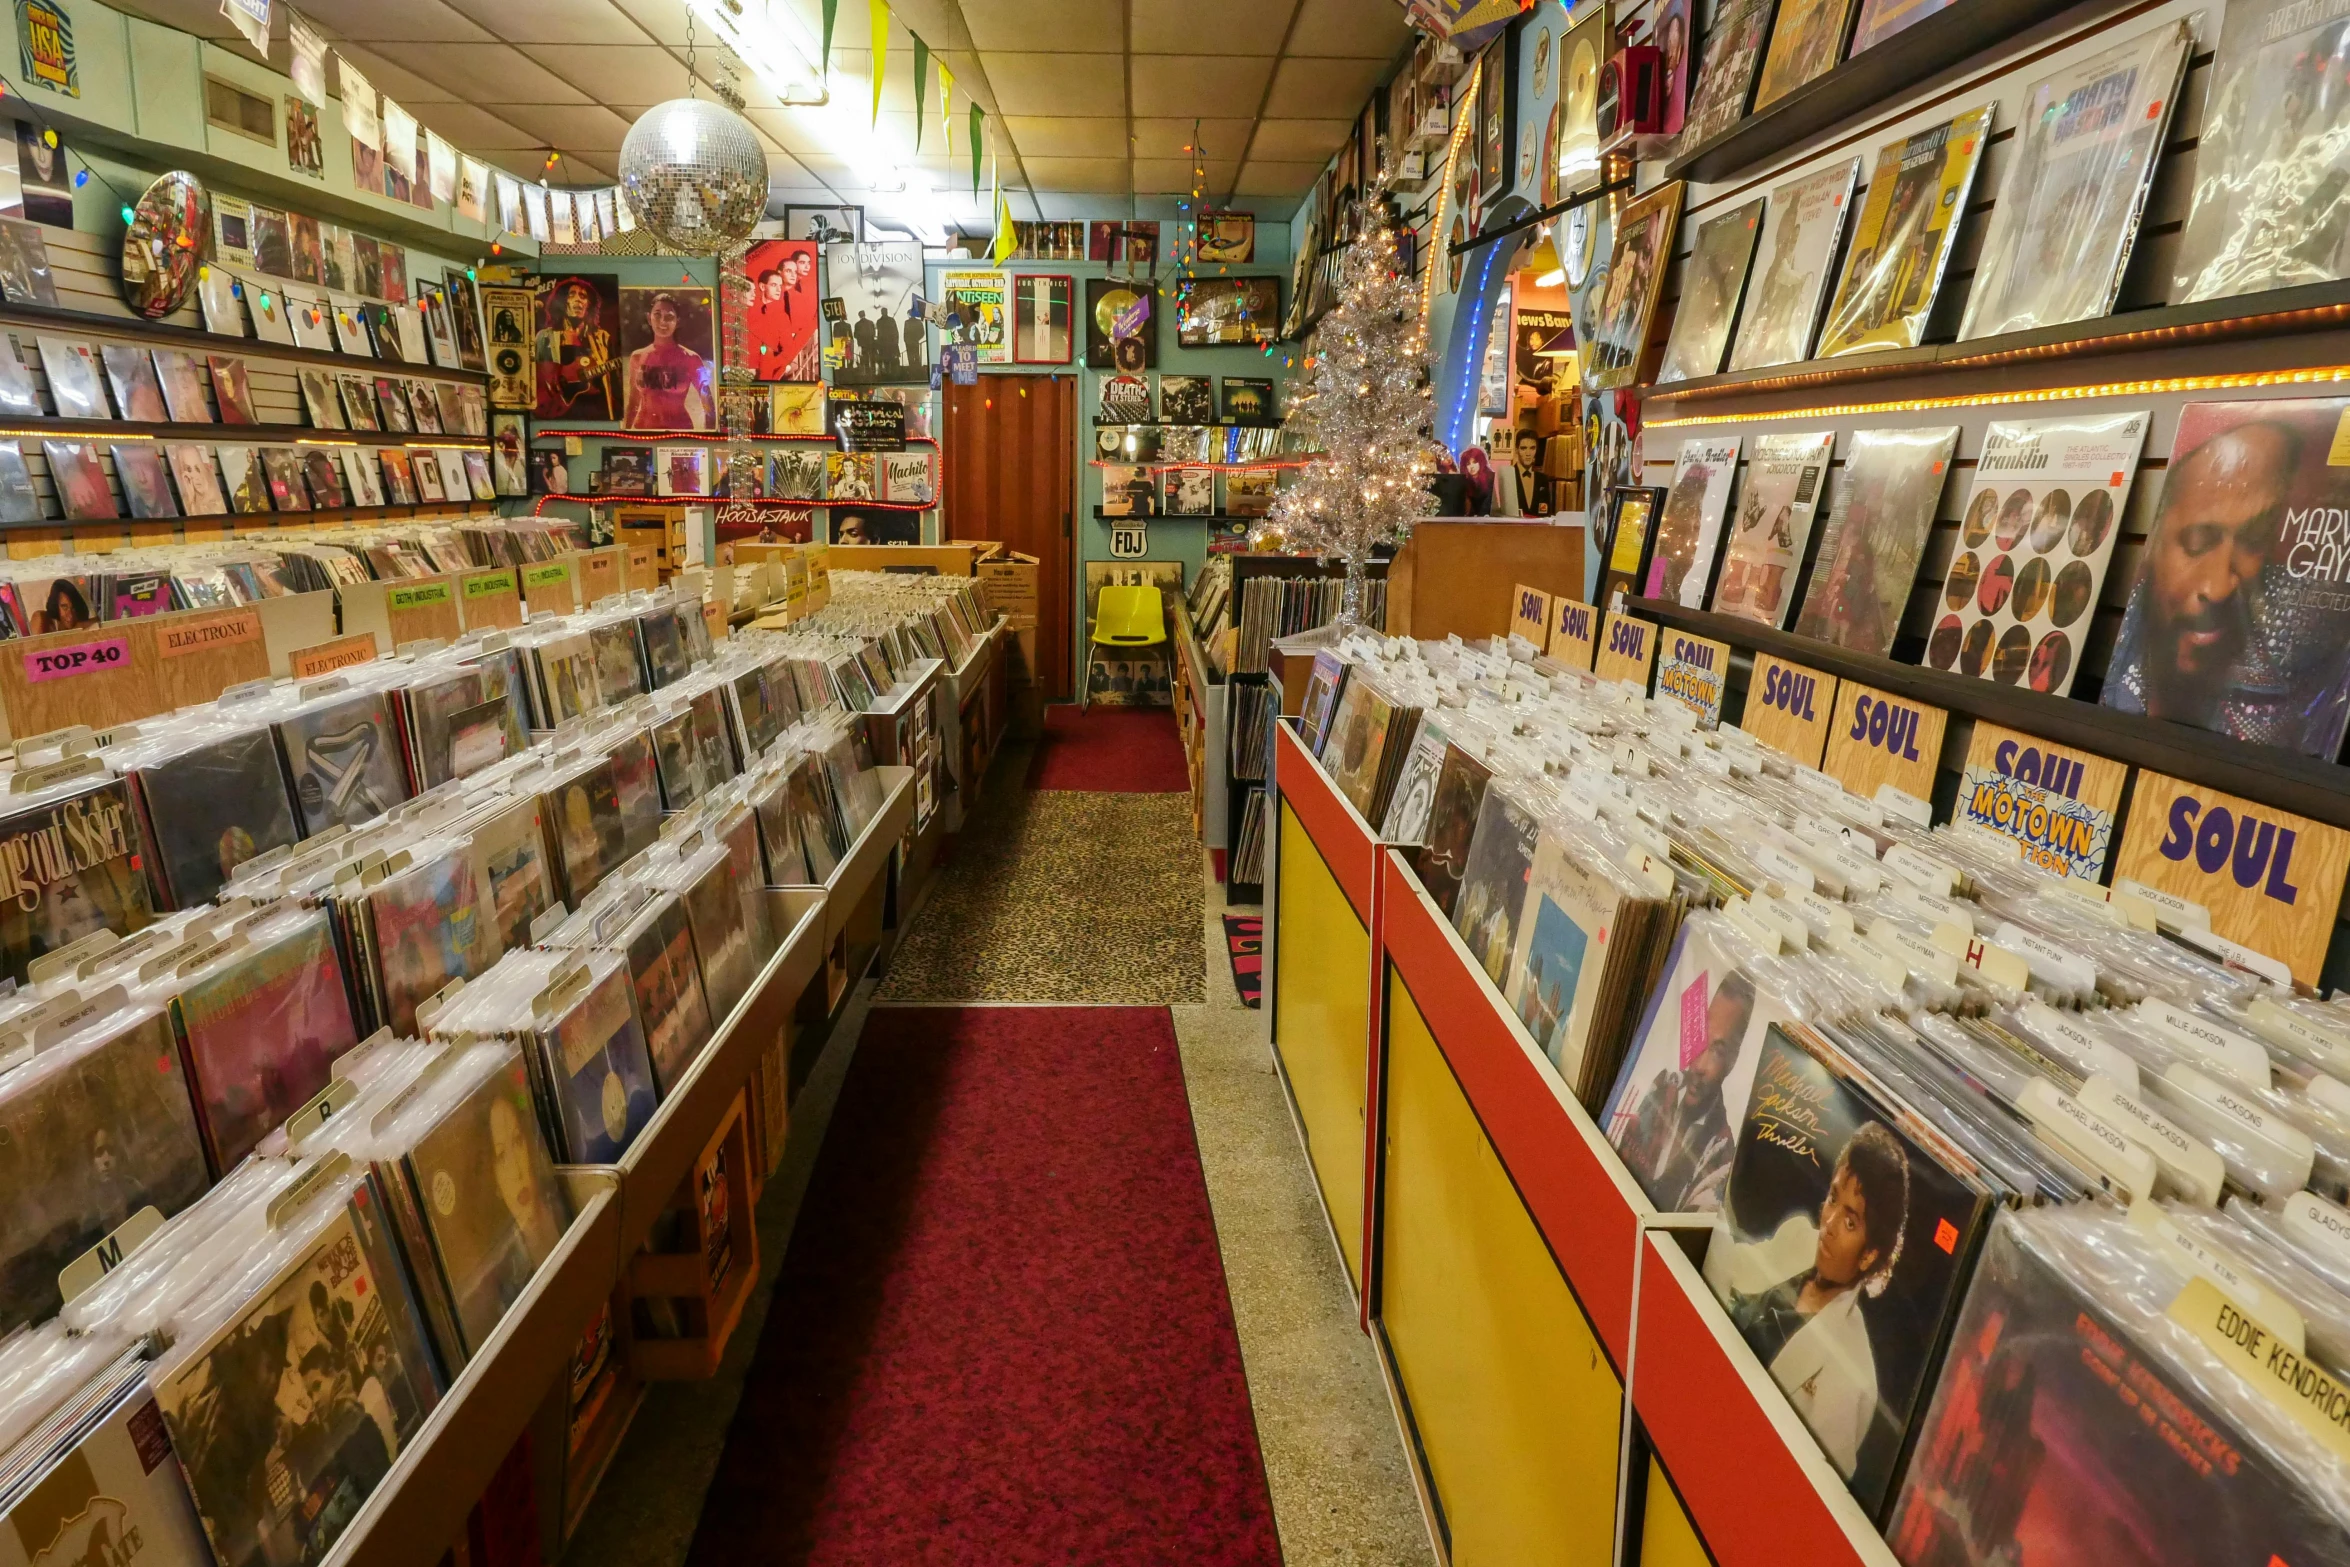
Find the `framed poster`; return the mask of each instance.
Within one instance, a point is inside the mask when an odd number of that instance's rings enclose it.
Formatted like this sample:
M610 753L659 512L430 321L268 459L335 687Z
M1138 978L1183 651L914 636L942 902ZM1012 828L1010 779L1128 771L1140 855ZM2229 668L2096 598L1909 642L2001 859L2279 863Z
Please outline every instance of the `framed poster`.
M712 290L682 286L624 287L621 291L621 337L624 356L625 427L646 430L708 430L716 428L715 385L715 316Z
M1156 285L1147 281L1089 277L1085 283L1086 319L1086 364L1091 368L1133 372L1156 368L1160 295Z
M537 324L531 355L536 386L535 415L541 419L617 419L621 412L618 284L613 274L566 274L536 279Z
M1196 278L1181 286L1177 302L1179 343L1184 346L1260 345L1277 339L1280 333L1280 279L1269 276Z
M1001 271L948 269L941 273L941 302L958 314L962 322L958 343L971 348L978 364L1000 365L1012 362L1011 347L1007 340L1006 275Z
M1196 235L1197 261L1202 264L1248 264L1254 262L1255 219L1253 214L1244 212L1203 211L1198 219Z
M750 246L744 261L750 290L743 311L747 350L756 379L768 382L816 382L821 377L817 246L810 240L763 240Z
M842 361L834 373L835 385L926 384L930 376L925 325L911 312L913 298L925 288L921 246L913 241L866 244L833 243L826 248L825 259L830 295L827 303L838 303L838 314L826 311Z
M1121 262L1153 264L1157 258L1160 224L1155 220L1126 219L1122 220L1092 220L1087 226L1087 260L1100 263Z
M1476 98L1479 187L1489 201L1508 188L1513 174L1514 130L1513 102L1515 85L1513 30L1496 37L1481 55Z
M1066 365L1074 357L1074 279L1064 274L1019 274L1013 278L1013 363Z
M786 238L825 244L862 241L864 231L863 208L858 206L798 206L786 205L784 221Z

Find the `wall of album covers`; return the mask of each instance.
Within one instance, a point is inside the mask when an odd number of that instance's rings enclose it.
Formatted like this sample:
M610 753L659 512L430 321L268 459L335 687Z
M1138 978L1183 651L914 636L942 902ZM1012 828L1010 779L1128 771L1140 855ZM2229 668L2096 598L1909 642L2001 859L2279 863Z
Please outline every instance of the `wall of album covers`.
M2303 238L2281 258L2192 216L2199 169L2218 189L2214 211L2254 200L2200 163L2257 134L2288 144L2313 104L2254 74L2234 91L2235 125L2213 107L2215 58L2232 8L2164 4L2117 17L2073 15L1910 93L1808 148L1714 184L1691 184L1648 348L1662 348L1667 384L1644 388L1643 483L1697 494L1735 480L1734 518L1796 470L1784 461L1794 446L1833 438L1824 490L1812 497L1809 574L1801 528L1780 544L1781 597L1762 618L1865 651L2137 712L2165 706L2128 613L2167 489L2191 453L2203 452L2189 481L2211 478L2215 462L2266 475L2268 502L2324 502L2342 403L2285 376L2350 360L2350 335L2319 322L2295 333L1968 367L1921 367L1818 385L1674 395L1671 377L1742 371L1869 344L1922 310L1922 342L1945 343L2103 315L2146 309L2336 276L2326 195L2312 185L2290 225ZM2169 703L2169 717L2330 760L2340 754L2340 704L2325 659L2341 639L2324 601L2258 613L2227 690ZM1899 308L1849 320L1833 301L1884 170L1920 166L1936 129L1953 123L1961 146L1979 109L1989 123L1935 289L1930 273L1881 269ZM2139 71L2135 92L2105 106L2106 123L2164 125L2134 227L2127 208L2138 187L2110 150L2089 165L2026 155L2017 129L2121 63ZM1796 212L1829 212L1840 195L1849 216L1840 245L1803 269L1815 292L1790 304L1769 264ZM1715 287L1722 236L1757 214L1760 232L1742 300ZM1746 591L1733 541L1707 607L1737 610ZM2235 636L2220 624L2236 601L2221 593L2180 634L2189 642ZM2311 512L2302 565L2327 578L2323 515ZM1714 321L1718 337L1681 365L1691 310ZM2136 236L2119 268L2081 230ZM1878 520L1858 553L1836 527L1846 512ZM2111 388L2086 397L1997 398L2064 388ZM2269 698L2256 698L2246 664L2265 658ZM2274 384L2198 384L2197 379L2271 374ZM2259 547L2294 576L2282 534ZM1945 757L1964 756L1968 725L1954 724ZM2264 132L2255 103L2264 96L2278 105ZM1643 193L1656 185L1662 165L1643 165ZM2292 184L2290 162L2272 168L2278 189Z

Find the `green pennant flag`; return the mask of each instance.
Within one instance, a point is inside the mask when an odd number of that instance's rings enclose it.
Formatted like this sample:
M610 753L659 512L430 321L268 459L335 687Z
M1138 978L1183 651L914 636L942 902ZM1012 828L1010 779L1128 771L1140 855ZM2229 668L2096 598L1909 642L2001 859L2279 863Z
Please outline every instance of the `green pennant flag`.
M979 196L980 173L982 152L982 134L985 110L975 102L970 109L970 131L972 186L972 194L975 199Z
M872 122L877 128L879 107L882 98L891 12L885 0L869 0L869 12L872 48Z
M914 150L917 155L921 149L929 59L929 48L918 35L913 37L913 91L916 108L916 129Z
M829 77L829 53L832 43L839 0L822 0L822 50L820 68L820 75Z

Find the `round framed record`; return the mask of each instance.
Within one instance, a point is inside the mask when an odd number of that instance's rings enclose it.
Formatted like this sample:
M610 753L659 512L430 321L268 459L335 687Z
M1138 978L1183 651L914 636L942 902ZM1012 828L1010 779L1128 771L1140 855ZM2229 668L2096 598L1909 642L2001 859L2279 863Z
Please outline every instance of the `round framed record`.
M211 200L193 174L175 170L158 177L135 202L122 244L121 275L124 300L140 317L151 320L168 315L185 301L209 255L212 232Z

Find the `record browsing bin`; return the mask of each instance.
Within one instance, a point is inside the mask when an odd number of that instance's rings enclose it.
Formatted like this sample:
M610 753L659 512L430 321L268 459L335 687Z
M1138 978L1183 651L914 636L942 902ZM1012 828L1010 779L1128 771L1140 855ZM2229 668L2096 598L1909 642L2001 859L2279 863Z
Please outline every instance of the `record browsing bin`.
M1360 1034L1342 1042L1335 1008L1312 1043L1323 1095L1355 1095L1365 1111L1359 1145L1335 1148L1345 1116L1324 1114L1318 1143L1295 1082L1306 1052L1281 1010L1322 970L1345 969L1332 990L1366 979L1299 904L1277 928L1308 957L1283 974L1279 939L1268 956L1276 1052L1350 1279L1364 1278L1360 1301L1430 1520L1430 1533L1451 1563L1559 1560L1678 1564L1693 1540L1721 1567L1775 1567L1791 1559L1890 1567L1892 1555L1696 1270L1711 1219L1659 1214L1420 882L1404 850L1347 832L1351 807L1286 723L1281 748L1282 887L1276 888L1276 921L1303 883L1362 925L1377 977L1376 1011L1366 985ZM1346 1247L1328 1176L1359 1153L1362 1226ZM1339 875L1367 858L1377 891L1358 917ZM1359 1064L1359 1077L1340 1083L1327 1063Z
M752 1171L754 1160L747 1089L738 1087L716 1132L704 1144L661 1215L664 1243L633 1255L624 1286L629 1308L619 1327L633 1370L645 1381L705 1380L714 1375L757 1281L759 1266Z

